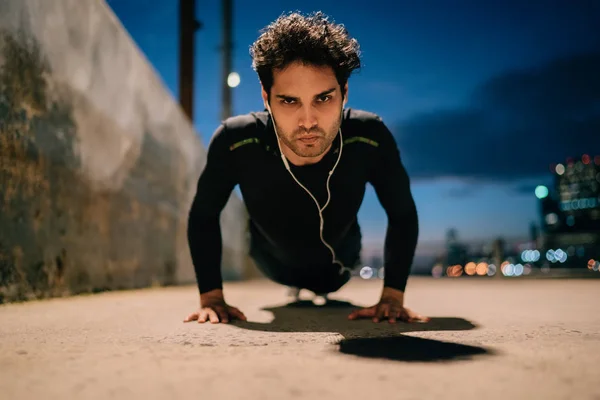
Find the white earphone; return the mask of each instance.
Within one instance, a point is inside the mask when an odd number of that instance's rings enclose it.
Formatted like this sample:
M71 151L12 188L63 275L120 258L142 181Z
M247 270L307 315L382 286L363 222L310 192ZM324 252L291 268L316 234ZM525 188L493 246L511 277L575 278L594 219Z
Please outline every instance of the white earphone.
M343 141L341 127L339 128L340 142L340 147L338 157L336 162L328 174L326 186L328 196L325 204L322 208L315 197L295 176L291 170L289 163L283 152L281 145L281 141L278 134L274 118L268 102L266 100L265 105L271 117L279 148L282 160L284 165L296 183L305 190L312 199L316 205L319 213L320 223L320 238L322 242L329 250L332 256L332 263L340 265L340 275L344 273L345 269L351 272L351 269L344 266L342 262L337 259L335 252L332 246L325 241L323 235L324 223L323 212L330 202L331 194L329 186L330 179L341 158L343 145ZM340 113L341 115L341 122L343 119L343 108L345 104L343 100Z

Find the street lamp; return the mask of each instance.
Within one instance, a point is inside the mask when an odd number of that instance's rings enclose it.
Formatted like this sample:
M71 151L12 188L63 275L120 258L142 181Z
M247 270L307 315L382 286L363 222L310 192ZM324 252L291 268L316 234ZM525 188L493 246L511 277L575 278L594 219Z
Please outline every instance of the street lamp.
M227 84L230 88L234 88L238 86L239 85L241 80L239 74L236 72L230 72L227 78Z

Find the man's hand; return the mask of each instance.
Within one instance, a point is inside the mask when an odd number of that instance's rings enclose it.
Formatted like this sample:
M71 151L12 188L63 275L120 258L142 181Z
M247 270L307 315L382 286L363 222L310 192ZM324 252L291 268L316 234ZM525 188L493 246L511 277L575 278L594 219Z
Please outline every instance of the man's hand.
M184 322L197 321L202 324L208 320L212 323L228 323L230 319L238 318L239 319L245 321L247 320L244 314L237 308L229 305L224 300L222 289L216 289L200 295L200 301L201 305L199 310L187 316L184 320Z
M384 317L388 319L390 323L394 323L398 320L406 322L429 322L430 318L419 315L404 307L404 292L388 287L384 287L380 301L375 305L370 307L357 310L351 313L348 317L351 320L362 318L372 318L374 322L380 322Z

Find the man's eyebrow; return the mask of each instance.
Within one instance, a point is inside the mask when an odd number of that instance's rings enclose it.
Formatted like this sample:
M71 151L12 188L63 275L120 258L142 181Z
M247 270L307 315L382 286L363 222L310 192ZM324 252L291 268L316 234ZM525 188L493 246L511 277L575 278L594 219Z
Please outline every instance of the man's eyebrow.
M316 98L329 94L335 91L337 89L334 87L321 92L314 96ZM294 96L283 94L278 94L275 96L279 98L286 99L296 100L299 98Z

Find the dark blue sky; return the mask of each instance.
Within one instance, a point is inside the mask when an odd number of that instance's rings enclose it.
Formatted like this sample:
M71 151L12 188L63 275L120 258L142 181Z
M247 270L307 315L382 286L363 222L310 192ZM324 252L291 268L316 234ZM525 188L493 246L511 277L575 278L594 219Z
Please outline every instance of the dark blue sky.
M463 238L527 235L529 222L539 220L532 186L547 179L548 164L586 153L600 154L600 58L600 2L589 0L567 1L448 1L304 1L268 0L259 2L234 1L234 70L241 75L241 84L234 90L234 111L239 114L262 109L258 79L252 69L248 49L263 27L286 11L322 11L346 26L350 33L360 41L364 67L350 79L349 106L377 112L395 133L408 170L413 178L413 188L421 218L421 241L442 240L448 227L456 227ZM177 0L108 0L109 4L172 93L177 96L178 41ZM196 35L197 51L195 103L196 126L205 144L220 122L220 54L221 28L220 1L197 0L198 17L205 26ZM370 189L359 215L366 241L379 244L385 234L386 217Z

